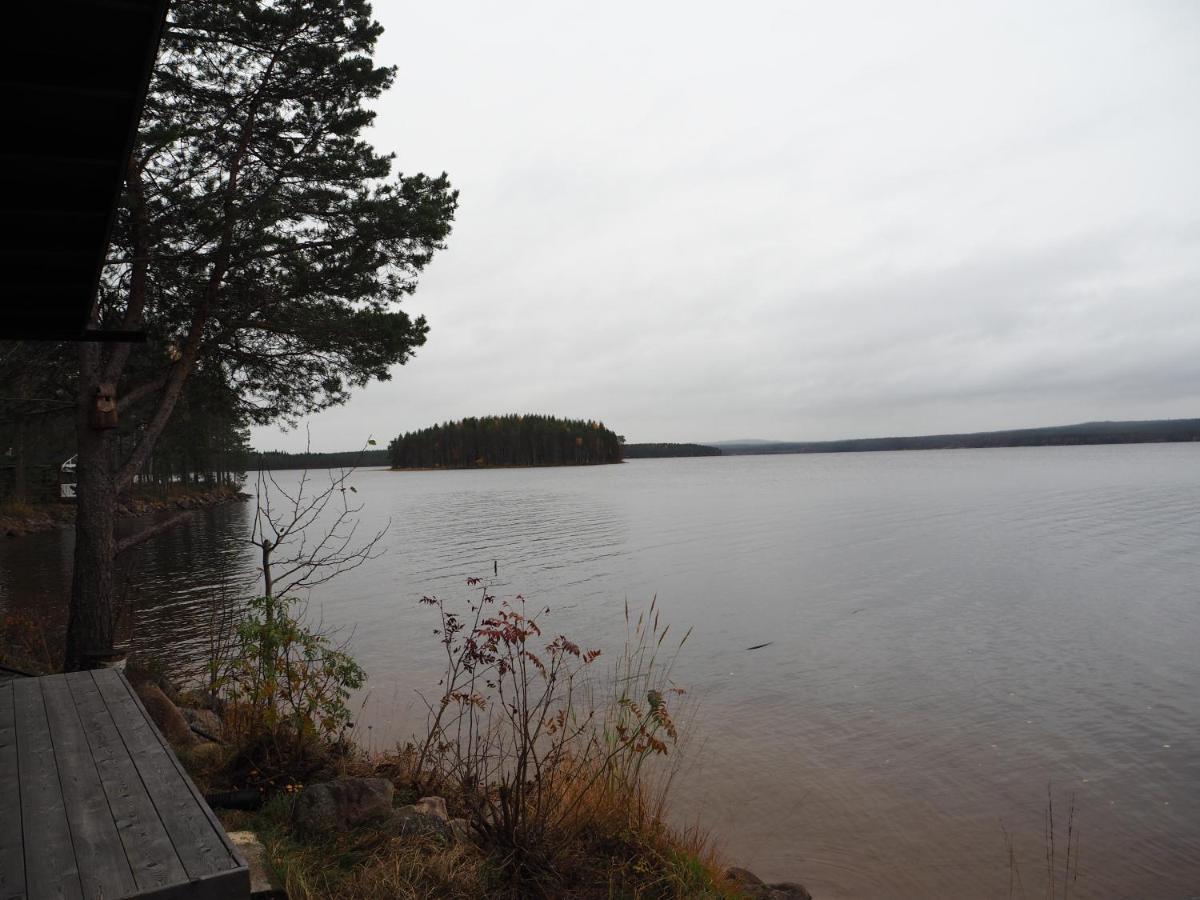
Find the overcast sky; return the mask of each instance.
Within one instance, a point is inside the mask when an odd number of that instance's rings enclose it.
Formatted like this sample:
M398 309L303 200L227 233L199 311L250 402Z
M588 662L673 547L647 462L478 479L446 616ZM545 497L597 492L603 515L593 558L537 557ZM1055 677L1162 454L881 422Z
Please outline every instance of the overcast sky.
M530 411L599 419L632 441L696 441L747 438L799 440L992 429L1109 419L1200 416L1200 7L1196 0L915 2L406 2L377 0L376 13L386 29L378 59L400 66L397 84L379 105L374 140L406 171L449 172L462 197L454 232L406 307L432 324L428 342L407 366L310 422L314 450L344 449L461 416ZM301 449L303 435L259 428L253 438L259 448Z

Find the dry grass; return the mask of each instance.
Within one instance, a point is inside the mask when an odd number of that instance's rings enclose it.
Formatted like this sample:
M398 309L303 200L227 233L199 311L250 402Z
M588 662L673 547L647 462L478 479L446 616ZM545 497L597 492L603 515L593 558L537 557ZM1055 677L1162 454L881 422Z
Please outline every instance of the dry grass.
M407 898L469 898L485 896L488 888L485 856L472 845L453 845L440 841L398 836L388 824L363 829L306 842L290 828L292 796L282 795L273 799L258 814L227 814L226 827L253 829L261 837L272 865L291 898L330 898L336 900L384 897Z
M474 848L456 846L444 847L410 839L387 839L372 835L356 840L343 840L335 846L303 847L277 840L268 842L268 852L281 868L282 882L289 896L298 900L350 900L387 897L423 900L481 898L491 893L486 859Z
M739 898L738 890L724 878L725 865L717 856L707 835L697 829L673 830L648 813L654 804L578 770L553 781L562 788L561 802L570 804L574 813L550 836L556 845L553 866L530 873L513 871L505 847L478 834L466 843L398 835L388 823L328 837L310 839L293 829L291 811L296 793L277 794L258 814L225 813L228 827L254 829L262 838L272 864L293 898L473 898L573 898L581 900L621 897L666 900L670 898ZM422 778L414 769L418 751L412 748L370 758L360 754L339 758L321 778L349 775L386 777L396 785L396 804L408 804L425 794L445 796L451 817L465 815L466 809L453 783L435 781L428 770ZM206 759L184 754L186 764L201 769L201 778L212 778Z
M580 829L569 837L558 868L534 881L514 882L501 859L489 848L475 844L398 836L388 825L365 828L308 843L289 828L289 798L278 798L251 820L236 823L258 831L280 878L292 899L366 900L370 898L567 898L581 900L621 897L655 900L705 898L733 900L742 895L720 875L722 869L703 836L695 832L680 834L661 827L633 830L624 826L624 815L606 804L585 807L593 814L580 817Z

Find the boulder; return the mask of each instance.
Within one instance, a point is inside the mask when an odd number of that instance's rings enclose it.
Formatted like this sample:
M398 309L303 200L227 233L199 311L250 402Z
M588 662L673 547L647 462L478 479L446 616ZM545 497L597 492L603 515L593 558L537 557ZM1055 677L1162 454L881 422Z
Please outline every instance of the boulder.
M150 681L144 681L136 685L135 689L154 723L173 746L180 747L191 747L200 741L193 733L184 716L158 685Z
M734 883L741 894L750 900L812 900L812 896L804 886L794 882L783 882L768 884L748 870L738 867L728 869L726 875Z
M179 709L185 720L194 733L213 741L222 741L222 723L220 717L213 711L209 709L184 707Z
M414 804L397 808L393 814L393 824L398 835L405 836L437 837L445 839L470 840L470 828L465 819L449 819L445 800L437 796L428 796L420 799Z
M229 839L237 848L247 863L250 877L250 900L287 900L287 894L276 878L267 860L266 850L254 832L248 831L227 832Z
M467 820L463 818L454 818L449 820L448 824L452 835L455 840L461 843L468 843L472 841L473 837L472 830Z
M147 684L155 684L171 702L177 706L181 705L179 692L176 687L166 675L154 664L145 662L135 656L131 659L127 659L123 668L127 679L133 688L140 693L143 686Z
M442 797L434 796L420 798L414 805L415 809L426 814L432 815L449 822L449 818L445 801Z
M309 833L317 833L335 830L343 831L369 822L385 820L392 814L394 785L384 778L352 778L348 777L306 786L298 798L294 813L294 822L299 830Z
M726 874L728 878L740 886L756 886L766 884L763 881L747 869L739 867L731 867Z
M453 838L454 833L448 820L432 813L426 812L416 804L397 808L393 813L392 823L396 834L403 837L435 837L449 840Z
M780 882L767 885L769 892L768 896L769 900L813 900L811 893L801 884L793 882Z

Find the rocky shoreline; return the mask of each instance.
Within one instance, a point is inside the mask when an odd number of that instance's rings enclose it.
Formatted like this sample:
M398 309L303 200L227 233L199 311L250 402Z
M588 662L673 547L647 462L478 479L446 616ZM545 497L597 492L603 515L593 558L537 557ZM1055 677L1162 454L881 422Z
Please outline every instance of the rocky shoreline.
M444 797L424 796L411 805L397 805L395 783L378 769L369 775L345 775L294 787L298 790L291 812L292 825L303 835L327 840L356 827L389 823L389 832L404 838L436 838L452 843L469 843L474 839L467 819L450 817ZM215 701L198 691L181 692L165 676L130 670L132 684L148 713L189 769L202 768L213 750L218 757L228 735ZM745 868L732 866L724 872L729 884L746 900L814 900L804 885L794 882L767 883ZM204 783L205 798L215 809L256 810L264 799L260 790L214 791ZM286 896L274 879L262 844L252 832L243 833L260 859L254 874L273 889L269 896Z
M234 502L244 502L250 499L250 495L231 487L218 487L161 498L136 496L124 499L116 507L117 519L134 518L163 511L192 510ZM0 513L0 534L11 538L47 531L74 524L76 512L74 504L54 503L30 507L19 515Z

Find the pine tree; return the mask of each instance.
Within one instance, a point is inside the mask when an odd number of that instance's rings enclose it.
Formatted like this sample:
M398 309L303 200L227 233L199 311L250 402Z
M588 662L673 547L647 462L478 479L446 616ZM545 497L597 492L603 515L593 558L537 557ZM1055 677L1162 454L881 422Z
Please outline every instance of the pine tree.
M364 0L181 0L173 5L135 150L129 162L126 194L93 318L95 325L149 332L152 344L142 361L131 364L131 345L82 344L78 390L79 509L66 664L78 668L112 652L114 621L112 574L117 545L112 532L115 500L147 463L196 365L214 366L242 412L251 421L291 420L345 400L351 387L389 378L389 367L405 362L425 340L427 324L397 308L415 288L417 276L448 236L457 196L444 176L391 177L391 157L379 154L362 136L374 115L365 107L393 82L395 69L377 66L371 57L381 29ZM130 452L120 454L112 430L95 428L89 414L101 385L114 386L121 416L141 409L145 425Z

